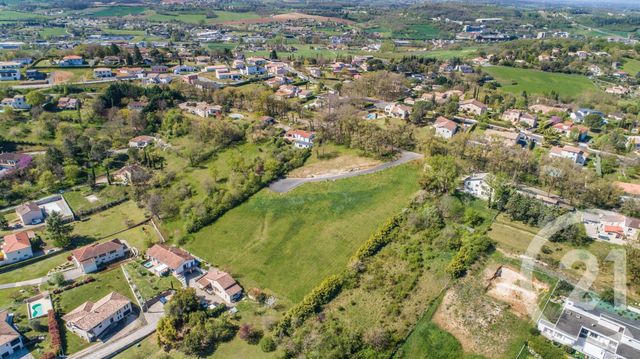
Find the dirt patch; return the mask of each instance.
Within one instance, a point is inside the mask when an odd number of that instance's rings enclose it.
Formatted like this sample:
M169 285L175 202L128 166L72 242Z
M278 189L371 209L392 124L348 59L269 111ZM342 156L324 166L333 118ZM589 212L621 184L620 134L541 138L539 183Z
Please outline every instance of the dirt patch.
M374 159L350 155L343 155L332 159L324 160L296 169L289 174L289 178L310 178L324 176L343 174L372 168L382 163L382 162Z
M257 24L275 22L282 22L307 19L305 20L312 20L320 22L331 22L343 24L347 25L351 25L356 22L350 20L341 18L333 17L329 17L313 15L309 15L301 13L286 13L284 14L280 14L267 17L237 20L233 20L222 22L222 24L228 25L251 24Z
M489 267L485 272L488 283L487 294L494 298L509 304L512 310L519 315L526 317L533 313L533 309L537 306L540 293L549 290L548 285L535 279L531 280L510 267L501 266L493 271Z
M57 84L70 82L74 75L72 72L66 71L55 71L51 73L51 78L54 84Z
M496 358L511 357L513 349L528 336L529 318L517 313L507 301L502 301L504 294L512 292L502 288L510 288L507 284L512 283L515 288L520 286L518 277L507 270L502 276L493 278L499 265L488 266L489 269L468 277L454 285L445 295L441 304L432 320L440 327L455 336L462 345L465 352L479 354L489 358ZM487 293L487 288L500 295L501 299L497 299ZM512 302L521 304L522 298Z
M99 201L99 198L95 195L90 195L85 197L86 200L91 203L95 203L95 202Z

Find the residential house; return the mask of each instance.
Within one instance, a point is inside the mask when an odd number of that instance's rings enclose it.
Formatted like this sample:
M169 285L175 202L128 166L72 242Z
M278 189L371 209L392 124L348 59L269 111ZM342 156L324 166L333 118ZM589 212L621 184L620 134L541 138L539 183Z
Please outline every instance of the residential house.
M511 122L514 125L524 124L528 128L533 128L537 127L537 116L532 114L526 113L520 110L514 109L509 109L503 113L502 118L505 121Z
M151 136L143 135L130 139L128 143L129 147L134 148L144 148L154 143L155 142L155 138Z
M285 139L293 143L295 148L312 148L315 137L315 133L302 130L288 130L285 135Z
M305 100L311 98L313 95L313 91L304 89L300 89L297 95L298 98Z
M133 165L128 165L123 167L114 173L113 176L114 180L124 185L127 185L135 183L144 183L148 179L148 175L146 171L141 167L135 164Z
M133 308L130 300L123 295L116 292L112 292L96 302L88 301L85 302L62 317L67 329L89 342L93 341L109 329L117 325L117 323L123 320L131 313Z
M35 238L35 233L32 231L23 231L14 233L4 236L4 242L2 245L2 250L3 258L0 262L2 264L8 264L24 260L33 257L33 253L31 243L31 239Z
M583 122L586 117L593 114L598 115L601 117L604 117L603 113L599 111L591 109L585 108L581 108L576 111L571 113L570 116L572 120L579 123Z
M25 75L27 79L28 80L35 80L33 81L40 80L46 80L47 78L47 73L38 70L32 69L28 69L25 71Z
M458 127L457 123L442 116L439 116L436 120L434 124L434 128L436 129L436 135L443 138L448 139L452 137L456 132Z
M411 112L411 107L401 104L392 103L386 106L385 107L385 112L387 115L395 118L406 119L408 118Z
M238 283L233 278L230 274L219 270L212 269L196 281L199 287L207 292L207 293L215 295L223 299L226 303L231 304L239 300L242 296L242 289Z
M265 67L268 74L275 75L286 75L288 71L288 66L285 64L281 62L274 62L267 64Z
M481 102L474 99L469 99L471 100L465 100L460 102L459 105L459 110L465 112L472 113L476 115L481 115L487 112L488 108L486 105Z
M629 313L623 309L617 308L618 313L601 309L600 307L565 299L562 310L557 320L553 323L545 319L540 319L537 324L540 334L552 341L572 348L586 358L610 359L633 359L640 358L640 321L631 319L631 315L623 316L619 314Z
M45 218L44 211L34 202L28 202L17 207L15 211L24 226L28 225L39 224L43 222Z
M443 104L451 100L452 98L457 97L458 99L462 99L464 94L463 91L457 90L449 90L444 92L440 92L436 91L432 93L423 93L419 100L426 101L434 101L438 104Z
M309 73L311 77L318 78L322 77L322 70L318 67L308 67L306 68Z
M583 141L587 138L588 132L588 128L583 126L579 126L575 125L572 121L567 121L553 125L554 130L558 132L562 133L567 137L574 137L578 141Z
M489 200L491 196L492 190L488 182L489 173L477 173L469 176L463 179L462 192L470 194L474 197L479 198L485 200Z
M117 76L120 78L127 78L139 79L143 78L145 74L145 70L143 68L139 67L125 67L117 70Z
M110 78L114 76L114 75L111 69L109 68L95 68L93 71L94 77L97 78Z
M518 144L522 144L525 139L525 135L521 132L503 131L495 130L491 129L487 129L484 134L486 138L490 141L495 142L502 142L506 146L514 146Z
M143 84L147 85L168 84L173 80L173 75L164 73L149 73L143 79Z
M276 123L275 119L273 117L269 116L263 116L260 118L260 122L265 125L272 125Z
M121 60L118 56L105 56L102 61L105 65L110 66L112 66L119 65Z
M568 159L579 165L584 165L588 156L587 152L578 147L566 145L561 147L557 146L552 147L549 154L551 157Z
M461 65L457 65L454 70L465 74L473 73L474 71L473 67L465 64L459 64Z
M27 110L31 108L31 107L32 106L27 103L24 95L16 95L12 98L4 98L0 103L0 107L4 107L9 106L17 110Z
M58 65L64 67L82 66L84 64L84 60L81 56L73 55L69 55L64 57L63 57L61 61L58 62Z
M113 262L125 257L129 250L129 249L124 243L117 239L113 239L106 242L90 244L72 251L72 259L75 264L84 274L95 272L97 271L105 265Z
M569 108L568 107L556 106L551 106L540 104L535 104L530 106L529 105L529 110L535 113L541 113L545 115L552 113L559 113L559 114L568 112Z
M56 107L60 110L75 110L79 109L80 105L80 103L79 99L68 97L60 97L58 100Z
M9 68L7 69L0 69L0 81L16 81L21 79L21 74L20 69Z
M28 155L23 154L6 152L7 153L0 153L0 168L6 168L17 169L26 167L31 161L32 157Z
M187 102L179 104L179 108L183 110L203 118L207 118L211 116L215 116L222 113L222 107L219 105L211 105L205 102Z
M631 91L629 88L621 86L612 86L614 87L610 87L606 88L605 92L611 94L624 96L629 94Z
M147 256L154 266L154 270L157 275L163 275L169 272L178 277L182 277L185 272L190 272L197 268L198 264L195 258L189 253L177 247L172 247L162 244L155 244L154 246L147 250Z
M281 100L285 99L289 99L297 96L300 91L299 87L298 87L294 85L281 85L275 93L274 96L277 99Z
M149 104L148 102L140 101L131 101L127 106L128 109L132 111L141 111Z
M13 317L7 310L2 310L0 313L0 358L10 358L15 353L21 350L24 345L22 341L22 337L13 325L12 321Z
M151 65L150 72L153 73L159 74L162 73L167 73L169 70L168 66L164 65L153 65L152 67Z
M638 241L638 231L640 228L640 219L626 216L616 212L601 210L596 210L583 213L583 221L587 235L593 239L609 241L618 244L624 244L628 241Z
M177 65L173 67L172 66L171 71L176 75L178 75L191 72L195 72L196 70L196 68L192 66L186 65Z

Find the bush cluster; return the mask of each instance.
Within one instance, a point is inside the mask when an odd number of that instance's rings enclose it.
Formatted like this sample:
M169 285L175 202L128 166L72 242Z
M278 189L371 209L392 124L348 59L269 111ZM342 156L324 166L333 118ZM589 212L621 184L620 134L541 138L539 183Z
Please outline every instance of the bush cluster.
M65 291L84 285L95 281L96 279L90 276L87 277L81 281L75 282L71 284L65 286L61 288L54 289L52 293L55 294L59 294Z

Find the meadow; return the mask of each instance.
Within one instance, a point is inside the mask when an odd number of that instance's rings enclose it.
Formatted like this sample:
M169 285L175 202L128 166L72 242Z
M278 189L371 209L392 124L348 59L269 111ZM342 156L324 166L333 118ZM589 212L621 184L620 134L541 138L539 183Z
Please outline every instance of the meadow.
M634 76L640 72L640 60L632 59L625 59L625 61L623 65L623 71L627 72L630 76Z
M36 20L49 18L47 16L39 14L33 13L15 11L7 10L0 10L0 22L10 22L30 20Z
M354 252L383 221L406 205L418 189L419 165L408 164L374 174L331 182L321 182L304 185L284 194L273 193L268 189L263 190L243 204L230 211L213 224L194 234L194 238L185 245L186 249L217 266L229 271L247 288L260 287L273 292L290 303L297 302L325 277L343 269Z
M120 17L134 15L138 15L144 12L146 8L137 6L114 6L108 7L101 8L91 14L91 16L98 17Z
M497 66L483 68L484 71L496 79L501 85L501 90L507 92L515 94L521 94L524 90L529 94L538 94L542 95L551 93L551 91L556 91L562 98L573 98L590 92L593 93L602 92L585 76L545 72L536 70Z
M182 22L192 24L197 24L202 22L209 23L220 23L224 22L256 18L261 17L257 14L252 12L239 12L217 11L214 12L216 16L208 18L204 12L168 11L161 12L151 11L145 12L147 20L155 22Z

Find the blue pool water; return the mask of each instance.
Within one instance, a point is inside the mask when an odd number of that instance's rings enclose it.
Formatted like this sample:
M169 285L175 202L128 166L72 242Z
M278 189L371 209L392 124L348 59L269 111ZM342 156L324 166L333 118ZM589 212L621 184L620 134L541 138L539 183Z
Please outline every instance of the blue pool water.
M31 317L34 318L44 315L42 305L43 304L37 303L32 306L31 305L32 314L31 312Z
M146 262L142 265L146 268L150 268L153 267L153 263L150 261Z

